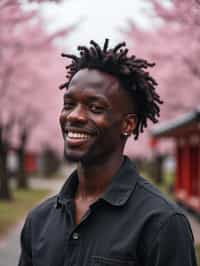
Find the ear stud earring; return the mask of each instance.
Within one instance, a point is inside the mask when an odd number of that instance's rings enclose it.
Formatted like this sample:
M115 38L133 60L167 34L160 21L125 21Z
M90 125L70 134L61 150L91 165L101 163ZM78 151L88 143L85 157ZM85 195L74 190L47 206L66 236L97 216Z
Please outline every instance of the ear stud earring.
M129 133L127 132L123 132L123 136L129 136Z

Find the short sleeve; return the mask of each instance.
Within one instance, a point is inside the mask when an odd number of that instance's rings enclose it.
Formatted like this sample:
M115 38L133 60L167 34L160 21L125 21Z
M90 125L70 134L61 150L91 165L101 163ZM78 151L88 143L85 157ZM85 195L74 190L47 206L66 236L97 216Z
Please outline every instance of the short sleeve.
M31 243L31 221L30 217L27 217L27 218L21 232L21 253L18 266L32 266L32 260Z
M167 220L161 227L148 251L145 261L145 266L197 266L194 247L194 241L190 225L185 216L181 214L172 214Z

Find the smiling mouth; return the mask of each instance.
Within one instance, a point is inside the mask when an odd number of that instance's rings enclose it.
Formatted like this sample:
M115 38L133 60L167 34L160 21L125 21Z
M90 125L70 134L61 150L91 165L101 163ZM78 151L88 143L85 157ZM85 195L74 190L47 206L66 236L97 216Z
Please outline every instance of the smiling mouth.
M90 135L92 134L84 133L70 131L68 133L67 131L66 137L70 139L84 139L82 140L87 139L92 136Z
M93 134L86 132L80 132L73 130L67 130L64 135L64 137L68 144L73 145L79 145L87 141L93 137L94 137L94 134Z

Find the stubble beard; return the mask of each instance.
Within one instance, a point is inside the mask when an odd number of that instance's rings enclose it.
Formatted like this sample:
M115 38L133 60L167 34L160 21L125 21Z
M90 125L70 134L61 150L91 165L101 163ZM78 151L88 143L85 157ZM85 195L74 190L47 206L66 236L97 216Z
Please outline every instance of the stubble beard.
M80 162L85 163L92 163L94 161L94 157L91 153L92 147L84 154L83 155L75 154L68 152L68 149L65 145L64 150L64 159L69 162L76 163Z
M86 165L84 166L89 165L96 164L100 163L105 160L105 156L102 154L98 154L98 155L93 152L93 147L91 147L85 154L81 155L77 155L68 153L67 148L64 149L64 159L69 162L76 163L80 163Z

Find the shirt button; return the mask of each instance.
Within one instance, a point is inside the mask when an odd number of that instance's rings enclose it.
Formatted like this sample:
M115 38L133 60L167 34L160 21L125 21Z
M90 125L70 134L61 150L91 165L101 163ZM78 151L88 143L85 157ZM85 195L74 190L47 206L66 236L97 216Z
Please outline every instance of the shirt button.
M79 234L76 232L74 232L72 236L72 237L74 240L78 240L79 238Z

